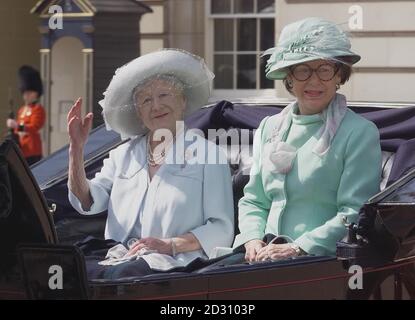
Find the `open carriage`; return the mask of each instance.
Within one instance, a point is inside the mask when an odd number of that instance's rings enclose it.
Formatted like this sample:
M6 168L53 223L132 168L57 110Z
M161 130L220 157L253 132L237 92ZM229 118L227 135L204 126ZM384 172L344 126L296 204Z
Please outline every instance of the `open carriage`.
M95 216L81 216L70 205L67 197L68 151L66 146L29 169L16 146L10 141L3 142L0 147L0 275L0 299L74 299L321 299L386 299L415 298L415 108L409 105L386 105L363 103L349 104L352 109L375 123L380 130L383 155L382 191L370 199L361 210L360 225L347 225L348 237L337 243L337 256L303 256L283 260L252 263L240 263L242 253L236 253L197 263L184 272L174 272L114 280L86 279L84 255L74 243L90 235L99 238L103 237L106 216L105 212ZM237 223L237 203L249 178L250 155L253 131L265 116L277 113L285 106L284 102L263 103L222 101L202 109L186 119L187 126L205 131L209 129L223 129L224 139L218 138L217 143L224 143L223 147L229 150L228 157L233 159L232 165L235 217ZM100 126L92 132L85 150L85 166L88 178L93 177L100 169L110 150L123 143L117 134ZM248 129L252 131L245 145L226 136L230 130ZM361 286L353 286L353 277L360 276L358 270L362 270ZM50 280L60 272L62 276L60 285ZM238 148L231 148L237 142Z

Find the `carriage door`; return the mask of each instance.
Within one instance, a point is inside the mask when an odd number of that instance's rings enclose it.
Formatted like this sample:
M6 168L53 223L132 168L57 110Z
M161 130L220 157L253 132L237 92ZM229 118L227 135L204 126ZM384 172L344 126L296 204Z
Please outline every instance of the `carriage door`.
M77 38L71 37L62 37L55 42L51 51L51 96L49 113L50 121L50 154L68 143L68 138L66 116L69 110L78 97L83 96L85 84L83 74L83 44ZM85 105L83 111L85 115Z

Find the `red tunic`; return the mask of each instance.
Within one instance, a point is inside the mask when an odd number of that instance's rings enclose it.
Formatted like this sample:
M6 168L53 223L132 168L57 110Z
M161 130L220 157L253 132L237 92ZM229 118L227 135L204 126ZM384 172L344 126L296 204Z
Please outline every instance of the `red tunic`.
M23 106L18 110L17 119L17 124L20 126L14 131L19 135L19 139L20 147L22 151L25 158L36 156L42 156L42 144L40 136L39 131L43 126L45 122L45 112L43 107L39 104L34 104L27 106Z

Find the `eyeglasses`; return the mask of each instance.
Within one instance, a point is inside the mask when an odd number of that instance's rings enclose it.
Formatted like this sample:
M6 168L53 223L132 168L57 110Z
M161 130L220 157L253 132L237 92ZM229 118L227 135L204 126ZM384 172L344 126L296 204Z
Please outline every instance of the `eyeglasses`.
M301 81L305 81L312 77L313 72L315 72L320 80L325 81L329 81L333 79L340 68L336 65L328 64L324 64L320 65L317 69L314 69L309 66L305 64L300 64L290 68L291 73L296 80Z

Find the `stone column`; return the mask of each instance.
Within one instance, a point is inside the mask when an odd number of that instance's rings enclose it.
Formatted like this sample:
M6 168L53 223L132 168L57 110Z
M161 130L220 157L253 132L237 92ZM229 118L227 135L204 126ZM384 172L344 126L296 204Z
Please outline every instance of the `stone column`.
M45 109L46 113L46 122L42 131L42 139L43 155L45 156L49 155L50 151L50 121L51 107L50 103L51 85L51 53L50 49L40 49L40 70L41 78L43 82L43 94L41 98L41 103Z
M86 113L93 111L93 54L94 50L89 48L82 49L83 55L83 74L85 83L83 96L84 96L83 106Z
M171 0L167 2L167 19L166 30L168 34L168 47L180 48L188 51L203 57L205 53L204 44L205 6L204 0Z

